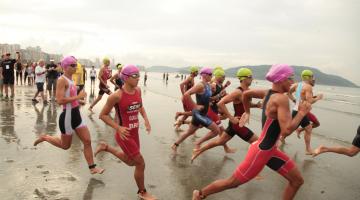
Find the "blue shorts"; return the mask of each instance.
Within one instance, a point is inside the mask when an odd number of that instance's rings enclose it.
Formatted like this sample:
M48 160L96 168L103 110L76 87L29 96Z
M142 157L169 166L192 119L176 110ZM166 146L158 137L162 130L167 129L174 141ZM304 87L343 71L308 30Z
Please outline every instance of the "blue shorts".
M205 115L199 112L201 111L198 111L200 110L194 109L192 111L192 119L191 123L195 126L197 126L197 127L201 125L202 126L206 127L210 126L213 122L205 113Z

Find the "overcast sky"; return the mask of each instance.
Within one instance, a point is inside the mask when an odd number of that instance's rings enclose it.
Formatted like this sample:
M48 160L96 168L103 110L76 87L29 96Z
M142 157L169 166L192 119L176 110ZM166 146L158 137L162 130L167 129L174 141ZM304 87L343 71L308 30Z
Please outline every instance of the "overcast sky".
M121 63L133 63L147 66L160 65L181 67L191 65L210 66L219 65L225 68L243 65L252 65L282 63L315 67L326 73L338 74L360 85L360 65L360 0L180 0L176 1L170 0L68 0L54 1L32 0L0 0L0 43L19 43L24 48L28 46L40 46L45 52L62 54L85 58L91 58L107 56L114 57Z

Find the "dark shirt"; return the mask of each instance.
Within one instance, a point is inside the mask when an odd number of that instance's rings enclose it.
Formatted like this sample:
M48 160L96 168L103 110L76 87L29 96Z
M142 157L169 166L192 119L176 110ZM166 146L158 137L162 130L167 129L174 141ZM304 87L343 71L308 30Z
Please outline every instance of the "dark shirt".
M57 65L55 64L48 64L46 67L46 69L48 69L47 73L47 77L50 79L56 79L58 78L58 74L57 69L56 71Z
M3 76L5 77L9 77L14 76L14 66L16 62L16 60L14 59L9 59L7 60L3 60L1 64L1 66L3 69Z

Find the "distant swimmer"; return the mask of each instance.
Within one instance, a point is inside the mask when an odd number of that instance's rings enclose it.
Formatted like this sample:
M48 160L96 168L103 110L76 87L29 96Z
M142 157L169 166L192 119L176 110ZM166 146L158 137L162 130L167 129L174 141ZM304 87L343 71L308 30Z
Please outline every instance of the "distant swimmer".
M282 64L272 66L266 76L266 79L272 83L272 88L267 93L264 103L266 121L261 134L258 140L251 144L244 160L239 165L231 177L215 181L200 190L193 190L193 200L201 200L212 194L220 192L229 189L235 188L255 178L262 170L266 165L270 168L278 173L289 181L283 193L282 198L288 200L293 199L304 181L294 162L284 153L278 149L277 144L280 135L289 135L296 129L301 120L311 108L311 104L305 101L300 103L298 109L298 113L292 118L290 113L288 97L284 93L288 92L293 81L294 70L289 65ZM250 114L250 102L243 101L246 119ZM243 94L247 100L246 92Z
M183 108L185 112L191 112L193 109L195 105L193 101L189 95L187 98L184 98L184 95L186 91L187 91L195 85L195 78L198 74L199 68L195 66L191 66L189 70L190 71L190 75L184 81L180 83L180 90L182 94L182 100ZM180 126L185 123L185 120L189 117L185 115L183 116L179 119L177 120L177 119L178 116L182 114L179 113L181 112L177 113L175 119L178 121L176 121L175 124L175 130L177 131L181 131Z
M93 113L93 108L102 98L102 97L105 93L109 95L111 94L110 88L108 84L107 85L107 80L111 78L112 77L112 73L110 67L110 59L106 57L103 60L103 65L100 70L98 76L99 82L100 80L99 87L99 92L98 96L90 106L89 109L89 111Z
M145 200L152 200L157 199L147 191L145 187L144 181L145 161L140 151L139 130L139 123L138 114L141 114L145 122L146 131L150 134L151 128L147 115L143 106L141 95L141 91L138 85L140 77L139 69L134 65L125 65L121 72L121 77L124 82L124 86L108 97L107 101L102 110L99 117L102 120L109 126L115 130L115 139L122 151L119 150L111 146L104 142L101 142L96 149L95 156L102 151L111 153L129 166L135 166L134 176L138 189L138 197ZM115 107L116 115L115 121L109 115L110 111Z
M252 75L252 71L247 68L241 68L237 71L236 75L240 82L240 86L236 90L222 98L217 104L219 108L229 120L229 124L226 130L222 133L220 137L216 139L211 141L199 149L195 150L193 154L192 159L193 160L202 153L207 150L217 146L226 144L231 138L236 135L242 139L250 144L254 142L259 138L254 134L252 130L251 130L245 126L241 127L239 125L239 120L242 115L245 111L242 101L242 96L243 92L248 90L253 80ZM234 116L230 114L229 110L226 108L226 104L230 103L233 102L234 112L235 110ZM259 102L256 104L251 103L251 107L256 108L261 108L261 103Z
M323 153L331 152L334 153L348 155L346 156L352 157L356 155L360 152L360 126L359 124L357 131L357 132L353 140L352 145L351 147L340 147L342 146L334 147L328 147L321 145L317 148L314 151L313 157L317 156Z
M40 143L45 141L59 148L66 150L70 148L72 140L72 136L73 132L75 132L84 145L84 155L89 167L91 174L103 173L104 169L97 167L93 160L93 153L91 145L91 139L88 127L84 123L80 114L79 105L78 99L85 98L86 94L83 90L77 95L77 89L72 79L72 75L75 73L77 65L77 59L72 56L68 56L61 61L61 65L64 71L64 75L59 78L57 82L56 97L57 103L63 106L63 111L59 118L59 126L61 133L61 138L57 137L48 135L41 135L34 143L34 147Z
M315 78L312 71L310 70L303 70L301 74L302 82L296 83L292 85L288 94L290 99L296 104L293 108L292 116L295 116L297 112L298 106L301 101L306 101L312 104L316 103L317 101L322 99L324 95L320 94L316 96L318 97L314 98L313 97L313 87ZM306 148L306 154L308 155L312 155L313 153L310 142L311 142L312 126L308 117L306 116L305 116L300 123L301 127L305 129L304 137ZM292 95L295 91L295 97ZM285 139L284 137L282 140Z
M192 111L192 120L186 133L182 134L175 143L171 147L175 154L178 146L188 137L196 132L196 130L202 127L205 127L212 131L216 135L220 135L220 130L217 124L210 119L207 115L210 104L212 92L211 91L211 87L209 83L212 77L212 69L208 67L203 67L200 71L201 81L184 93L183 99L190 99L191 95L196 94L196 103L195 107Z

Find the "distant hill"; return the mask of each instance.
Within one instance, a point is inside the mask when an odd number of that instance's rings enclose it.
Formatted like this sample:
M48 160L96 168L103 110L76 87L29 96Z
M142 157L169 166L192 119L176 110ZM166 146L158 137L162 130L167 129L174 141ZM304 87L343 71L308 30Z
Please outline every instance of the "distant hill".
M317 84L334 86L349 87L360 87L358 86L352 82L340 76L336 75L328 74L324 73L319 70L315 68L304 66L293 66L295 70L296 81L300 81L300 76L301 72L305 69L309 69L313 71L315 75ZM257 66L241 66L225 69L226 75L227 76L231 77L235 77L236 72L239 68L244 67L250 68L253 72L255 80L256 79L261 80L265 80L265 76L271 66L272 65L259 65ZM162 72L177 73L175 72L187 74L188 72L188 68L186 67L180 68L176 67L160 66L154 66L149 68L145 70L152 72Z

